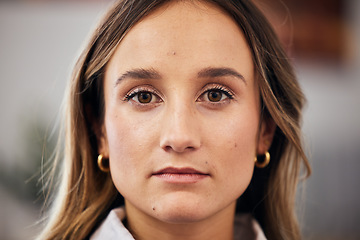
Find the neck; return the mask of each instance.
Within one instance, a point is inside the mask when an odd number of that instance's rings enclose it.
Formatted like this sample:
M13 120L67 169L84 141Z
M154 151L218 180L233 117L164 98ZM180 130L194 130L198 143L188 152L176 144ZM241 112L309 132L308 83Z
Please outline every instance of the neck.
M184 239L193 240L214 240L216 239L233 240L233 231L235 208L235 202L226 208L212 216L200 221L188 223L172 223L164 222L147 215L146 214L134 209L130 206L126 206L128 229L136 239L143 240L153 239L172 240Z

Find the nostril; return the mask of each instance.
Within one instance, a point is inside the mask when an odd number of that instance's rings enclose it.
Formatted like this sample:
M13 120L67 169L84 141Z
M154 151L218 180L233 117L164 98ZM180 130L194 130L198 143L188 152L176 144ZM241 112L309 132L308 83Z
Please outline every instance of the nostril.
M172 147L170 146L165 146L164 150L167 152L171 151Z
M162 148L167 152L175 151L176 152L182 152L195 150L195 147L191 146L184 147L182 146L174 146L168 145Z

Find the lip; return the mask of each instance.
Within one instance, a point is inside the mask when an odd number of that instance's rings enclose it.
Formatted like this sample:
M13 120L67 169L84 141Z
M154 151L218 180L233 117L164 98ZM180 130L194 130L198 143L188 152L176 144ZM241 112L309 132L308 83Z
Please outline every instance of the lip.
M168 167L153 173L152 176L153 176L162 180L168 183L189 184L198 182L210 176L209 174L199 171L193 168L180 168Z

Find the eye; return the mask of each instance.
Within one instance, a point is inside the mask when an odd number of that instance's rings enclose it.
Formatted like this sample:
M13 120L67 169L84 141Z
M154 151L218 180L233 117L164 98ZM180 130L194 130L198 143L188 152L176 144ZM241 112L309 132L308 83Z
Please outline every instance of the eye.
M149 90L147 90L140 88L129 92L126 96L125 95L124 101L132 101L138 104L146 105L147 104L156 103L161 102L161 98L155 93L154 93Z
M226 88L225 87L216 85L217 86L211 86L207 87L204 93L200 96L199 101L202 101L214 103L218 103L229 99L233 99L233 95L231 91Z
M128 100L132 100L138 103L143 104L148 104L152 102L157 98L153 93L145 91L141 91L143 92L137 92L133 93L125 98Z
M212 90L207 92L207 99L208 97L209 101L214 102L218 102L224 99L224 97L226 97L225 93L224 95L220 90Z
M143 104L150 103L152 99L152 94L149 92L142 92L138 93L135 97L137 97L138 102Z

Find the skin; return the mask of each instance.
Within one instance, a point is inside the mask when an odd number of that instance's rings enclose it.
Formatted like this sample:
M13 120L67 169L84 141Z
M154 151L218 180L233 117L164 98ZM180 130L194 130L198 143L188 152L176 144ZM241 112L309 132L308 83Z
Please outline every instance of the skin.
M233 229L233 222L236 200L246 190L253 173L255 156L266 152L272 140L275 128L273 123L260 123L259 95L251 52L241 31L234 21L217 7L203 3L192 3L179 1L168 4L156 10L136 24L121 42L107 66L104 82L105 104L105 121L99 141L99 152L109 158L111 175L115 186L125 199L128 228L137 239L232 239ZM153 174L166 167L192 168L205 174L202 178L190 183L169 182ZM150 103L141 103L147 100L151 97Z

